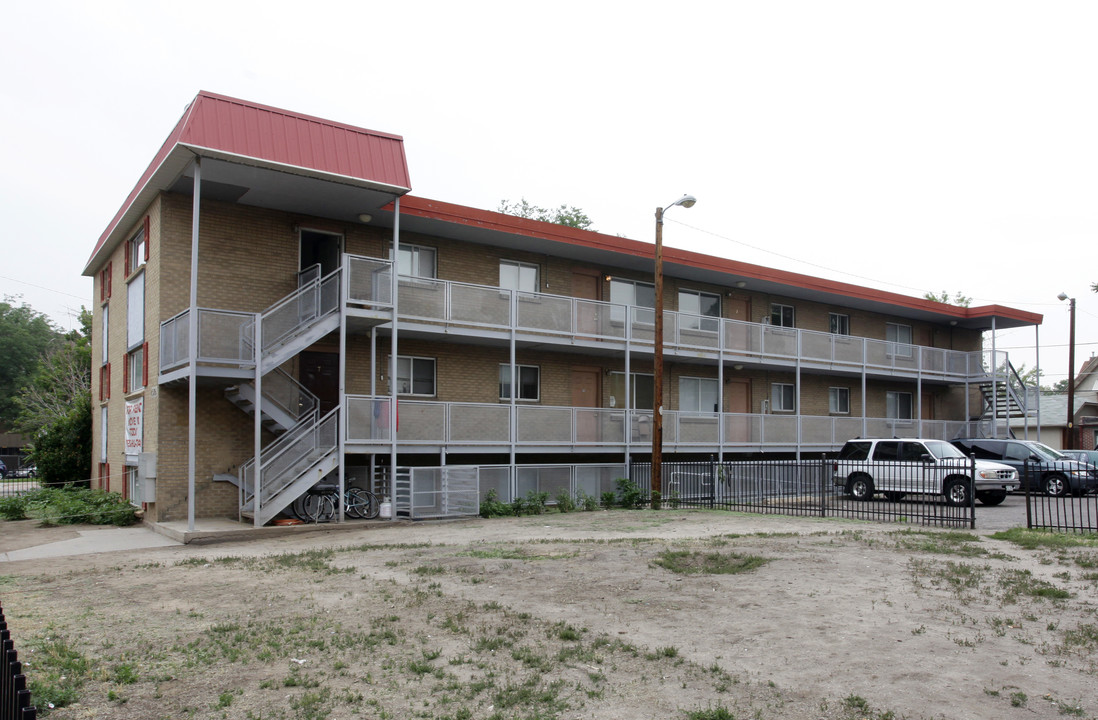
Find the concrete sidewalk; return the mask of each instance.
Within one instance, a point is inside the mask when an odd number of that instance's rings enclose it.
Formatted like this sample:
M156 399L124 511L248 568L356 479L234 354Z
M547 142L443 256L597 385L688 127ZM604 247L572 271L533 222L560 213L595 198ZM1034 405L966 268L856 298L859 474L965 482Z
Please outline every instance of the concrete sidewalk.
M78 531L78 537L0 553L0 562L11 562L25 560L41 559L106 552L181 545L183 543L160 534L145 526L131 526Z
M392 521L358 521L312 525L254 527L250 522L240 522L229 519L205 518L196 520L192 529L186 521L146 523L129 527L111 527L77 530L78 537L55 541L0 553L0 563L98 553L185 545L195 541L245 541L262 538L295 536L302 533L360 530L367 526L380 527L390 526Z

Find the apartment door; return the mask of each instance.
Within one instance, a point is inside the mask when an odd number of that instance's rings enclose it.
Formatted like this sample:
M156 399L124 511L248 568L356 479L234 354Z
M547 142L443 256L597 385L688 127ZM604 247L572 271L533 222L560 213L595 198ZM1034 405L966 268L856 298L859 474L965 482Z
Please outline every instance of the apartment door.
M588 409L598 408L600 403L600 385L601 371L597 368L573 367L571 371L572 405L575 409L576 438L577 442L596 442L600 440L598 413Z
M583 269L577 269L572 271L572 296L582 300L599 300L602 280L600 272ZM581 334L597 334L599 326L599 308L598 304L579 302L577 306L577 332Z
M300 233L300 270L305 270L315 265L320 265L320 276L324 277L339 267L342 241L342 236L331 233L302 229Z
M750 438L750 430L751 418L745 416L750 412L750 380L731 379L727 381L727 404L724 412L734 414L725 418L726 440L730 442L748 442Z
M320 413L323 415L335 408L338 403L339 354L332 352L306 351L301 354L300 381L304 387L318 397Z
M750 300L745 298L727 298L725 304L726 318L739 322L730 324L726 335L728 345L727 349L731 351L748 351L752 349L749 341L750 335L749 326L737 324L750 322Z

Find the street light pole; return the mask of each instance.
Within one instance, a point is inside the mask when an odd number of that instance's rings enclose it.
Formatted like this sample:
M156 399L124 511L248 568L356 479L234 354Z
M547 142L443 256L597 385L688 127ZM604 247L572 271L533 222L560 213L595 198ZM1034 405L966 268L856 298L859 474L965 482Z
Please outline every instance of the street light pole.
M1069 364L1067 410L1067 428L1066 449L1074 449L1075 442L1074 419L1074 365L1075 335L1075 312L1076 302L1075 298L1070 298L1066 293L1062 292L1057 296L1060 301L1069 300Z
M656 220L654 283L654 314L653 387L654 394L653 405L650 498L652 509L659 509L661 500L662 476L661 478L663 425L662 421L663 377L663 290L662 245L663 215L669 208L680 205L688 209L696 203L696 199L690 195L686 195L665 208L656 207Z

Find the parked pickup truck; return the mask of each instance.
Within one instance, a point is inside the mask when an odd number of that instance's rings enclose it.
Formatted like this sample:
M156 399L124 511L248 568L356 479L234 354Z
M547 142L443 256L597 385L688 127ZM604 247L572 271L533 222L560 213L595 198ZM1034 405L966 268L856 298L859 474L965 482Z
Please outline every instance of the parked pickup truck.
M894 439L854 439L845 444L833 464L833 482L856 500L871 500L878 492L894 502L909 494L942 495L950 505L968 505L971 501L974 474L976 499L986 505L998 505L1020 485L1017 472L1007 465L976 459L974 473L971 460L949 442L930 439Z

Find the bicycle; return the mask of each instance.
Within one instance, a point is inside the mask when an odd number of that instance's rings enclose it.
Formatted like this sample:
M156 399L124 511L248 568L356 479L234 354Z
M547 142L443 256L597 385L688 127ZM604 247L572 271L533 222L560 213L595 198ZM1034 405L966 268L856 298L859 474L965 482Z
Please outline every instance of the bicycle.
M294 501L291 506L291 513L303 521L313 523L326 523L331 521L337 513L339 497L337 486L318 484L309 489ZM360 488L348 487L344 493L344 512L346 517L357 519L375 519L380 511L380 504L375 494Z

